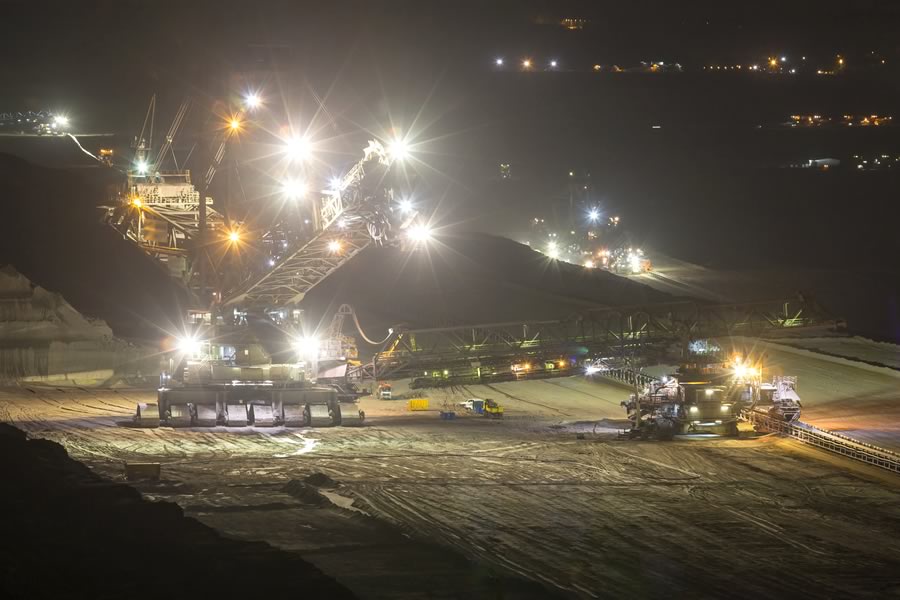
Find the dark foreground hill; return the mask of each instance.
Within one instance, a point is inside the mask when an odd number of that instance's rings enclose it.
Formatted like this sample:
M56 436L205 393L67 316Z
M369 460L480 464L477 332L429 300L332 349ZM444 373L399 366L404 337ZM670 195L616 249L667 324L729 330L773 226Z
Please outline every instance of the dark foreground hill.
M69 458L62 446L47 440L27 440L24 433L0 423L0 470L10 492L0 495L0 507L6 516L0 549L0 592L4 598L108 598L267 597L350 598L354 595L298 556L264 544L226 539L207 526L183 515L181 508L170 502L148 502L133 488L102 479L85 466Z

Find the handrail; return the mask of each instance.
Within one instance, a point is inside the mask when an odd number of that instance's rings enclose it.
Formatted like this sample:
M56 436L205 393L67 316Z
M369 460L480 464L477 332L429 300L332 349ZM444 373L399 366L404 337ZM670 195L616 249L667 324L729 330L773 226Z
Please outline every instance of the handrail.
M801 442L857 461L900 474L900 454L868 443L857 440L836 432L828 431L803 422L786 422L750 409L745 409L742 413L742 418L752 423L757 429L789 436ZM598 370L597 375L616 380L623 383L645 385L658 379L627 368Z
M878 467L896 473L900 473L900 455L886 449L853 439L844 435L826 430L801 422L788 423L751 410L745 410L742 417L764 430L787 435L799 441L851 459Z

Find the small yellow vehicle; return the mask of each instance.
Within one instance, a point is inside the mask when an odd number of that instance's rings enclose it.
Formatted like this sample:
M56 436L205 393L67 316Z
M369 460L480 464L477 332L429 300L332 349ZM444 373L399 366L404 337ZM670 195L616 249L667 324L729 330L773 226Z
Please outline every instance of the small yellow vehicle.
M491 399L486 399L484 402L484 415L489 418L503 418L504 408L495 401Z

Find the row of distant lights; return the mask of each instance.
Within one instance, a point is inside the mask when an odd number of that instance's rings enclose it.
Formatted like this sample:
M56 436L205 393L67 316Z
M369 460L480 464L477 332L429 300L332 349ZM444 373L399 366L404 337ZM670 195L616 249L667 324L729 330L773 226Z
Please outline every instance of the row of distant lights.
M522 69L528 70L536 66L534 61L530 58L525 58L519 63ZM559 61L556 59L551 59L547 64L547 68L551 69L555 69L559 67ZM505 60L501 57L494 58L494 65L499 68L505 66ZM656 62L652 62L650 66L654 69L665 66L665 62L660 61ZM599 64L594 64L591 68L595 71L601 71L604 67ZM613 70L622 70L617 67L613 66Z
M708 67L704 66L702 70L743 70L743 64L725 66L711 65ZM787 62L787 57L783 56L779 59L772 56L769 60L769 67L773 68ZM523 69L530 69L535 66L534 62L531 58L526 58L521 60L520 64ZM494 61L495 67L503 67L505 64L505 59L501 57L497 57ZM547 64L548 68L555 69L560 65L557 59L552 59ZM747 70L752 71L759 71L761 67L757 64L747 65ZM844 58L838 55L837 60L838 66L844 66ZM602 69L601 65L594 65L592 69L597 70ZM790 73L796 73L796 68L790 68ZM806 61L806 56L803 56L801 60ZM653 63L661 66L665 63ZM885 59L880 62L885 65Z
M788 59L785 55L780 57L770 57L768 60L768 68L773 69L784 66ZM742 70L743 66L739 64L737 65L714 65L704 66L702 70ZM845 61L841 55L837 55L836 60L838 67L844 67ZM752 71L759 71L761 67L757 64L747 65L747 70ZM791 68L788 72L792 74L796 74L796 68ZM828 71L818 70L817 73L822 75ZM802 55L801 61L806 61L807 57ZM885 65L886 61L882 59L880 63Z
M741 65L727 65L723 66L715 65L711 65L707 67L705 65L702 70L742 70L743 66ZM755 64L747 67L747 71L758 71L760 66Z
M531 58L527 58L522 60L520 64L522 68L526 69L530 69L534 66L534 62ZM495 66L500 67L505 66L505 60L501 57L497 57L494 61ZM550 68L556 68L560 65L556 59L552 59L546 64Z
M520 66L524 69L529 69L535 66L533 60L529 58L521 59ZM495 67L503 67L505 64L505 59L501 57L497 57L494 61ZM558 68L559 62L555 59L551 59L546 65L550 68ZM723 67L715 66L710 66L709 70L734 69L734 66L727 66ZM748 70L755 71L759 69L758 65L748 66ZM593 67L594 70L599 70L603 67L596 63ZM664 66L664 62L652 63L656 65ZM786 62L787 57L781 57L781 62ZM771 60L777 64L776 58ZM737 65L736 68L741 69L741 65ZM839 59L841 64L843 64L843 59ZM805 55L802 60L806 60ZM704 71L708 67L703 67Z

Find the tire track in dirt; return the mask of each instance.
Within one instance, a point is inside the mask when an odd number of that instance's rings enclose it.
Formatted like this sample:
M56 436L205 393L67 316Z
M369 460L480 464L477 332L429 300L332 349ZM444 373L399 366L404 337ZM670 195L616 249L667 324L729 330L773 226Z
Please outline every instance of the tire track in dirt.
M498 388L491 384L485 383L485 386L504 396L522 403L538 406L557 413L564 416L573 416L569 413L567 413L555 407L537 402L525 400L521 398L508 393Z

